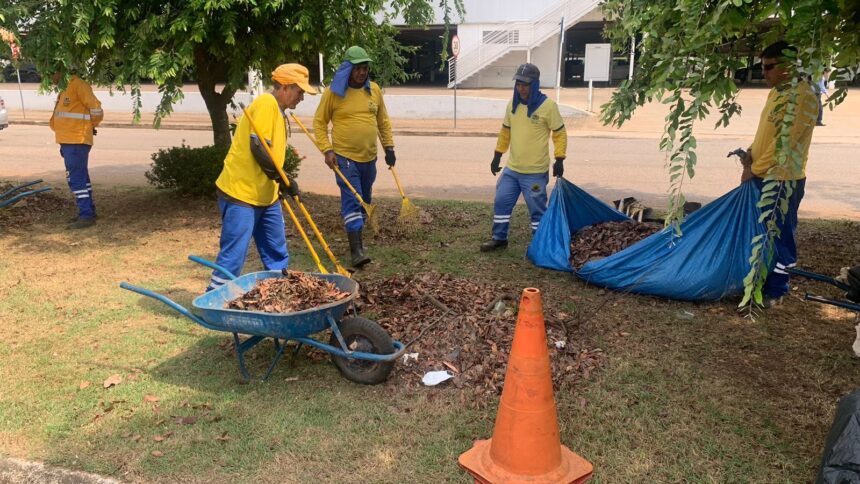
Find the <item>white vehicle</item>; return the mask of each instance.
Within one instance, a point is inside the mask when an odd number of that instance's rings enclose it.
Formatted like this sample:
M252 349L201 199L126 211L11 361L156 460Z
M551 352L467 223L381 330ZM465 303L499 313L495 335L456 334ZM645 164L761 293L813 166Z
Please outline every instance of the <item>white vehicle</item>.
M0 97L0 130L8 127L8 114L5 105L5 103L2 97Z

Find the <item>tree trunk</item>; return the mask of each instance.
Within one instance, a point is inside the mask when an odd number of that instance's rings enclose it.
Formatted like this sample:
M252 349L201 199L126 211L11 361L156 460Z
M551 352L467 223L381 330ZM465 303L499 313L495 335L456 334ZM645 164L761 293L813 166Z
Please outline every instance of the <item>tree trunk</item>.
M230 146L231 138L227 106L232 99L236 89L226 85L219 94L216 90L216 84L218 80L227 78L223 63L214 62L203 46L198 46L195 51L195 69L199 91L205 103L211 120L213 132L213 141L216 146Z

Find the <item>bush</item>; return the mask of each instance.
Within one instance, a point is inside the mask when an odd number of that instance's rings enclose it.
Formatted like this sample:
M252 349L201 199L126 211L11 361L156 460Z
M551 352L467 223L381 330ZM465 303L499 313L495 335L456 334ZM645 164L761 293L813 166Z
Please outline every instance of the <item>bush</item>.
M144 173L150 184L160 189L174 189L180 194L194 196L212 196L215 192L215 182L221 172L229 147L215 146L208 146L200 148L192 148L184 144L180 146L167 149L162 149L150 156L153 161L150 170ZM294 178L298 175L300 160L295 150L288 146L283 170L290 176Z

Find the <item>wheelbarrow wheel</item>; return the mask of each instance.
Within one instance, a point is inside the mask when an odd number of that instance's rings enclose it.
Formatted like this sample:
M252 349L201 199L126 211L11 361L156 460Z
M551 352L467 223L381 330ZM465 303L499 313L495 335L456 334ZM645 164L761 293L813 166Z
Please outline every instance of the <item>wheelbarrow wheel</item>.
M375 354L390 354L396 352L390 336L380 325L373 321L365 318L357 316L343 319L339 324L339 329L349 350ZM332 355L333 362L343 376L349 380L361 384L378 384L385 381L393 368L395 361L375 361L355 359ZM340 343L333 332L329 344L337 348L341 348Z

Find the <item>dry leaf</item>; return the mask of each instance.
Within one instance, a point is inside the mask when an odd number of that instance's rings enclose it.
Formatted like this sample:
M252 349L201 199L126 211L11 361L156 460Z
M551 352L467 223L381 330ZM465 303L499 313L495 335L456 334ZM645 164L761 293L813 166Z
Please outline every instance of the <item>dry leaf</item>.
M187 416L185 417L177 417L176 419L176 423L183 425L191 425L197 422L197 416Z
M106 379L103 383L103 387L106 389L119 384L122 382L122 377L118 374L114 374Z
M157 435L153 437L153 440L157 442L162 442L166 438L160 435Z
M215 440L223 443L228 441L232 438L227 435L228 431L224 431L219 437L215 437Z
M87 388L91 385L91 382L87 381L82 381L79 386L79 390L83 390Z
M143 401L149 403L154 403L159 401L160 399L159 397L151 395L145 395Z
M155 457L160 457L164 456L164 453L161 451L156 450L151 452L151 455Z

